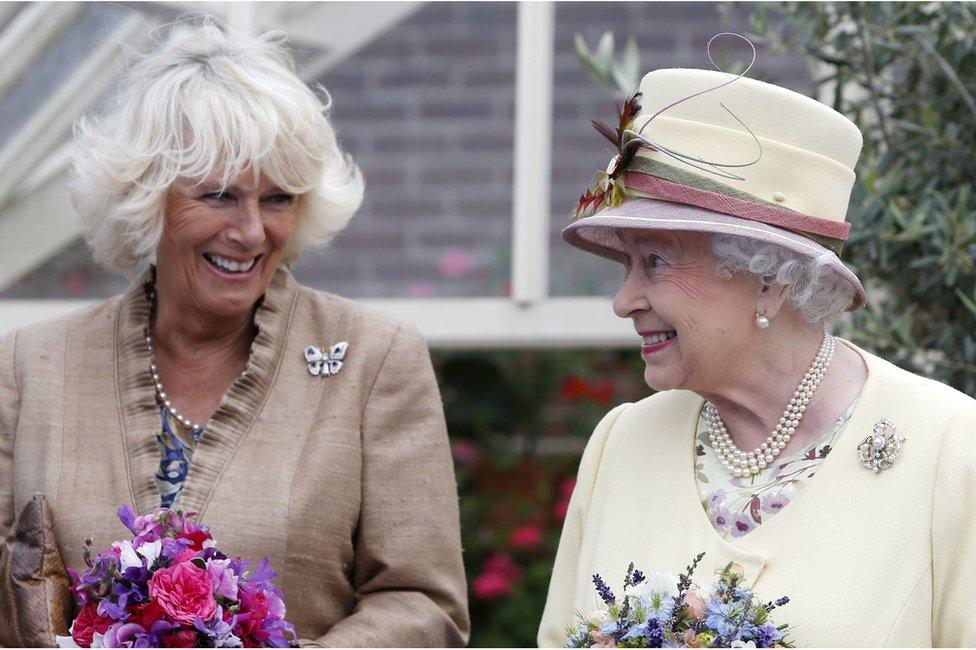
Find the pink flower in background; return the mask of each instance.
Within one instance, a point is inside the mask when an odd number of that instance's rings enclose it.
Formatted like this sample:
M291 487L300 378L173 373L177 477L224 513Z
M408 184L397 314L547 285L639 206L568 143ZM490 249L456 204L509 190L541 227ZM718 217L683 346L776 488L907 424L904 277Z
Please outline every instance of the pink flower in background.
M567 498L571 497L575 488L576 482L576 477L570 477L561 481L559 488L559 492L561 496Z
M468 466L477 463L481 457L481 452L476 446L469 442L461 440L457 440L452 445L452 453L455 460L458 464Z
M436 291L434 286L432 283L425 281L417 281L409 285L406 290L407 297L414 298L424 298L436 296Z
M149 582L150 597L156 600L170 618L174 621L190 626L194 625L194 620L198 616L205 621L210 619L216 610L216 603L213 596L213 584L208 572L188 561L157 570Z
M441 274L445 277L453 279L460 279L470 274L477 266L473 257L465 251L457 248L448 248L442 255L438 267Z
M507 595L514 586L514 582L521 578L522 573L520 569L507 554L499 552L493 555L484 562L482 574L472 583L473 594L480 599L491 599Z
M539 546L543 540L543 531L537 524L526 524L515 529L510 535L509 542L512 547L522 549L530 549Z
M481 600L489 600L507 595L512 589L512 582L503 575L486 571L476 578L472 584L472 590L475 597Z

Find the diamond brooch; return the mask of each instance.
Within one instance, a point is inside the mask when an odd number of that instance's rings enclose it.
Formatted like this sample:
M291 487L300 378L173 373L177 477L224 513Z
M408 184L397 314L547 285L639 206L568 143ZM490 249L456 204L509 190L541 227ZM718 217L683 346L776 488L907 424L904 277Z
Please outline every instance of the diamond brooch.
M892 467L906 439L904 436L896 435L895 426L890 420L884 418L874 425L872 434L865 438L858 447L858 456L862 466L873 471L877 474Z
M324 352L315 346L307 346L304 351L308 372L313 376L321 376L325 377L338 374L342 368L348 346L348 342L343 341L335 344L328 350Z

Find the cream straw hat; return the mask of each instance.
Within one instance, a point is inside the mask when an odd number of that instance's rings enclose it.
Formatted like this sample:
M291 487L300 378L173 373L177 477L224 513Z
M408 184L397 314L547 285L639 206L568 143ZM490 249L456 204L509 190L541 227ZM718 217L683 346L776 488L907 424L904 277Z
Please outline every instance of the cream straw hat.
M621 259L623 246L616 233L621 228L729 233L777 244L813 259L828 252L829 265L853 287L852 311L864 305L865 293L860 281L837 257L851 228L845 219L855 175L853 170L862 146L862 136L856 125L839 113L813 99L778 86L717 71L690 69L662 69L649 72L642 80L639 93L623 106L620 127L615 131L597 126L621 151L581 199L572 224L563 230L563 238L574 246L614 259Z

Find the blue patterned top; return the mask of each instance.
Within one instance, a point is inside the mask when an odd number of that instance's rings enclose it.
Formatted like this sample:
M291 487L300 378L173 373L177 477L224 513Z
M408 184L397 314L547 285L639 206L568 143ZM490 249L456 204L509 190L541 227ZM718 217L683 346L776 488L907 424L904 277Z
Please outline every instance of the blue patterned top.
M202 426L190 432L193 441L183 438L175 432L185 430L175 419L170 411L163 405L159 405L161 418L161 432L156 436L160 449L161 456L159 469L155 476L155 481L160 493L162 507L171 507L181 491L188 475L194 446L203 434Z

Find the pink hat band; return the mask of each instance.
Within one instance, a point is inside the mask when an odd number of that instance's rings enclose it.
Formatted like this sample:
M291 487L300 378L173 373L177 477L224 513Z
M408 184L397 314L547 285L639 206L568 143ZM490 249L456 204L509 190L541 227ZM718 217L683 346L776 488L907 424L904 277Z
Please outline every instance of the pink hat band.
M851 225L845 221L838 221L811 216L731 188L727 185L685 172L667 164L635 156L624 171L622 181L628 195L633 197L656 198L689 205L740 218L772 225L797 233L806 235L839 254L850 233Z

